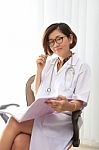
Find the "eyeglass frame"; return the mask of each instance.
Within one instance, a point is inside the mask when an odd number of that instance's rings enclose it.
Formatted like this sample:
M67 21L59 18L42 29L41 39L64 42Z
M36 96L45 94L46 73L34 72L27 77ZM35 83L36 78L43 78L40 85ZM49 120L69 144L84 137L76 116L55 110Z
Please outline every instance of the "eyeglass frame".
M63 39L67 36L66 35L64 36L58 36L54 39L50 39L48 42L48 46L51 47L53 47L56 41L57 44L62 44L63 43ZM57 42L57 39L60 38L61 42ZM50 40L52 43L49 43ZM51 44L51 45L50 46L50 44Z

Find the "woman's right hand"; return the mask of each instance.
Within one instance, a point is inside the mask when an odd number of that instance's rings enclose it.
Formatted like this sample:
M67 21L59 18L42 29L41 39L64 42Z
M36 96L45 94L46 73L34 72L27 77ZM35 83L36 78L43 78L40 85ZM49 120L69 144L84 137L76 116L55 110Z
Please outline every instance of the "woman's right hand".
M43 54L42 54L37 58L36 62L37 64L37 68L39 72L43 72L42 71L44 67L46 62L47 56Z

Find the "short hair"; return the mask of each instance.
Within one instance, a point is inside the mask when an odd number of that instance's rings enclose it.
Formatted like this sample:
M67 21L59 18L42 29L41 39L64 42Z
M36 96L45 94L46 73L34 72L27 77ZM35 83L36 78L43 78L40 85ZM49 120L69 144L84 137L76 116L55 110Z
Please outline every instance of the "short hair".
M44 33L42 41L42 46L43 44L44 51L46 55L52 55L53 53L53 52L50 48L48 44L49 36L54 30L58 29L60 31L69 38L72 33L73 39L73 40L71 44L70 45L70 49L74 48L77 42L77 36L76 35L66 23L55 23L53 24L52 24L48 27L47 28Z

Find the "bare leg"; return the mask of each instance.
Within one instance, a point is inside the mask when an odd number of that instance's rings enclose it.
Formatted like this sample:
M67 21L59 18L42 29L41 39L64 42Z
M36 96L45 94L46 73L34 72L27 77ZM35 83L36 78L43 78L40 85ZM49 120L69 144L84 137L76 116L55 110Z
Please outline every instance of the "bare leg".
M15 139L11 150L29 150L30 140L31 137L29 137L31 136L23 133L19 133L21 134L17 135Z
M20 123L19 123L13 118L11 118L8 123L1 137L0 142L0 150L11 150L15 137L22 132L24 133L31 134L32 129L33 125L33 120L27 121Z

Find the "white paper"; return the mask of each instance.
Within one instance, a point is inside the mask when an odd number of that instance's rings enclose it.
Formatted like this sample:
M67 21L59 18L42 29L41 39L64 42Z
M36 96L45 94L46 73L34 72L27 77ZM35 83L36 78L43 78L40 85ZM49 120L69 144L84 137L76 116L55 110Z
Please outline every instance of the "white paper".
M47 101L49 99L54 99L52 98L41 98L33 102L30 106L26 106L22 107L23 106L18 107L14 106L10 106L6 109L4 109L0 110L0 113L5 113L9 114L15 118L18 122L22 122L28 120L34 119L39 117L45 115L52 113L53 113L54 110L44 102Z

